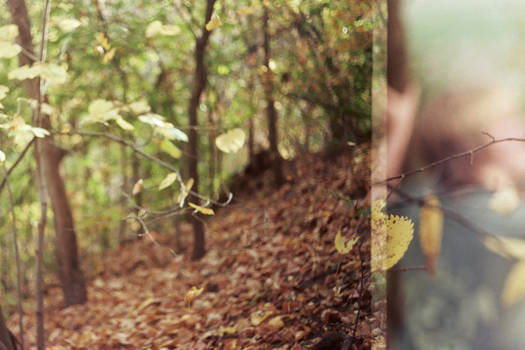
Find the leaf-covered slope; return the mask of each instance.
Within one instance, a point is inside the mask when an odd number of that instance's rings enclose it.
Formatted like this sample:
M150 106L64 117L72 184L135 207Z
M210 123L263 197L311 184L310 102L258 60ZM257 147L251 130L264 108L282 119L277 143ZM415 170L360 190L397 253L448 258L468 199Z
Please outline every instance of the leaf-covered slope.
M287 175L294 180L277 191L265 185L256 193L244 193L229 207L218 211L217 216L207 221L208 252L200 262L192 262L184 255L173 256L169 253L167 235L158 234L157 239L166 247L158 247L146 238L108 253L92 270L93 277L89 285L89 303L61 310L59 289L51 289L46 300L46 327L49 349L307 349L315 347L336 349L351 344L350 349L369 349L379 316L371 313L371 291L369 280L369 225L365 212L366 198L358 198L366 192L368 169L366 157L347 154L326 161L317 156L288 166ZM345 240L360 237L348 254L339 254L333 244L338 231ZM25 317L27 342L34 343L35 325L32 317ZM204 291L189 304L184 298L192 286L202 287ZM16 315L9 320L10 329L16 330ZM189 229L183 226L183 238L191 237ZM357 314L360 318L353 339ZM183 239L184 244L192 243Z

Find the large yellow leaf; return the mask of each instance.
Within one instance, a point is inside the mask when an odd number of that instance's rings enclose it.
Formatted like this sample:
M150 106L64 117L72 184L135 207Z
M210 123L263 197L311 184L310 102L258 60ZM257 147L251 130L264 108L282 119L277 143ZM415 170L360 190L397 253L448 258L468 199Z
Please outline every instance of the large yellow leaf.
M242 129L236 128L218 136L215 141L217 147L222 151L228 153L232 152L234 153L238 151L244 144L245 139L245 135Z
M443 214L440 208L440 202L438 198L430 194L425 200L425 205L421 208L420 215L420 223L419 232L421 248L427 259L427 268L433 275L435 272L435 267L441 248L443 221Z
M404 255L407 250L410 243L413 238L414 229L413 222L409 219L405 217L393 215L390 216L387 222L387 255L384 267L385 270L389 269L397 263Z
M525 260L521 260L513 266L506 279L501 297L502 302L507 306L509 306L524 298L525 296Z

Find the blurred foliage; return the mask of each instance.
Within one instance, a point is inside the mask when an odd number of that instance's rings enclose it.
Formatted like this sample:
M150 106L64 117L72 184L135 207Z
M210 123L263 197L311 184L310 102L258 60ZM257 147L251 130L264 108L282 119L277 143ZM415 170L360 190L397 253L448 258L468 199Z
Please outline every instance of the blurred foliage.
M203 195L217 199L223 190L225 181L248 162L247 145L236 153L220 154L214 141L217 136L238 127L248 135L252 123L255 151L268 148L263 79L273 79L275 104L279 114L280 150L283 157L292 158L303 152L320 151L329 144L368 141L371 132L370 113L372 61L372 31L376 19L373 1L316 0L242 1L220 0L213 11L222 24L213 30L206 57L209 84L201 100L199 122L201 183ZM193 72L195 36L201 31L205 1L97 1L52 1L48 38L47 62L67 67L67 82L47 86L46 92L53 111L51 119L54 130L66 132L76 130L108 132L130 141L145 151L178 168L184 169L186 143L176 139L170 141L183 153L179 159L163 151L161 145L166 136L153 132L152 126L140 121L132 106L146 106L178 130L188 132L187 110ZM129 193L137 179L144 179L140 202L152 211L176 205L178 186L158 192L158 185L168 172L157 164L141 159L137 163L130 149L105 139L70 135L55 136L55 142L67 151L62 167L72 208L82 256L95 253L116 245L123 238L119 230L131 207L123 192ZM10 176L16 202L25 288L31 284L34 264L35 236L39 212L38 198L34 186L34 161L30 152ZM8 80L7 74L18 66L17 58L0 59L0 84L10 88L2 103L6 118L21 117L29 125L32 111L19 80ZM14 289L13 247L8 200L0 201L0 272L3 292ZM268 73L262 63L262 4L269 9L272 56ZM120 117L88 124L93 115L89 104L98 99L110 101ZM11 166L23 147L2 131L0 135L0 149L6 153L6 167ZM27 2L32 24L33 44L39 46L42 2ZM53 220L49 219L46 234L45 265L53 267ZM11 23L5 3L0 3L0 26ZM156 221L153 225L172 224L172 220ZM124 236L131 236L129 226Z

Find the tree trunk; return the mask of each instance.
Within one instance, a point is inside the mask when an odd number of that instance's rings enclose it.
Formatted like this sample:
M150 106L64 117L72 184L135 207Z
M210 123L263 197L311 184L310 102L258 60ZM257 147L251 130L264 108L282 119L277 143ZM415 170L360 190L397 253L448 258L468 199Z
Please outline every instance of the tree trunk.
M401 0L388 0L387 4L388 8L387 35L387 81L389 86L400 92L404 91L408 84L409 78L407 68L407 59L406 46L404 34L404 28L401 19Z
M59 170L60 163L64 155L64 151L53 144L50 136L40 140L45 171L44 176L48 189L54 216L56 239L56 256L59 276L64 294L65 306L85 303L87 299L87 293L83 274L80 268L78 257L76 236L71 209L67 197L64 182ZM30 29L30 23L26 6L24 0L7 0L13 22L17 25L19 32L18 43L27 52L34 54ZM24 85L30 98L38 100L40 92L38 79L24 80ZM19 54L19 66L30 65L35 61L23 51ZM51 127L49 116L42 114L42 126L50 131Z
M269 63L271 55L270 48L270 37L268 29L268 23L269 17L268 8L264 5L263 24L263 33L264 39L263 43L264 53L264 61L263 63L266 68L266 71L264 75L264 89L267 102L266 109L268 124L270 151L272 155L272 167L274 175L274 182L277 187L280 187L284 182L284 178L282 168L282 159L279 153L278 148L277 110L276 112L273 96L273 75Z
M206 47L211 33L204 27L211 19L214 4L216 0L207 0L205 19L201 36L196 39L195 52L195 70L193 78L193 85L189 108L189 125L190 123L188 148L189 154L189 161L188 168L189 176L194 179L193 189L198 193L199 189L198 162L198 137L197 133L198 119L198 109L201 96L207 82L207 71L204 60ZM192 257L193 261L199 259L205 254L205 235L203 221L196 216L192 216L191 221L194 232L194 243Z
M5 324L5 321L3 317L3 313L1 307L0 308L0 350L16 350L16 345L14 336L10 332Z

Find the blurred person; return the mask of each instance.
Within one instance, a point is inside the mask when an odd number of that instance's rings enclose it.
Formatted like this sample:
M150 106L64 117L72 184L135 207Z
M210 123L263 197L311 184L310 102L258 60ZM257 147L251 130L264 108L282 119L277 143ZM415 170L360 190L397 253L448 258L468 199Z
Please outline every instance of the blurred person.
M409 271L398 273L402 296L389 297L389 303L395 303L404 317L397 326L389 330L389 349L525 349L525 333L522 329L525 322L525 302L521 301L509 308L501 306L500 297L505 279L513 263L488 250L477 235L453 221L445 217L441 255L437 264L436 276L432 276L424 271ZM414 133L408 146L405 170L410 170L457 153L463 152L491 141L491 138L525 137L525 118L520 113L519 97L515 90L495 86L458 88L442 94L426 105L417 119ZM494 190L522 185L525 181L525 143L505 142L493 145L469 157L452 160L430 170L404 180L400 188L413 196L420 197L429 189L438 196L444 206L461 214L491 234L525 238L525 233L521 228L525 220L525 206L521 205L510 215L499 214L488 207ZM415 222L415 237L399 266L406 267L425 265L417 235L419 207L398 199L390 207L395 213L407 216Z

